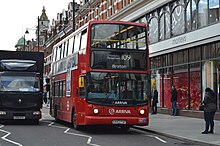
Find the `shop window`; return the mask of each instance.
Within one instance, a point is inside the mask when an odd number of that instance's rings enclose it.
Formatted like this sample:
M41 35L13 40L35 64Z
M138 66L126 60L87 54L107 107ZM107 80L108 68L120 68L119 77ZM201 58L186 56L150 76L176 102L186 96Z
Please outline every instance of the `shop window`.
M166 62L167 66L169 66L173 64L173 61L172 54L166 54Z
M164 56L161 56L162 61L161 66L163 67L167 66L166 55L162 55Z
M162 74L162 69L160 70L152 70L151 73L151 93L152 97L155 89L158 91L158 99L160 107L162 107L162 100L163 102L162 91L163 91L162 88L162 76L163 72Z
M216 45L216 55L217 57L220 56L220 42L217 42Z
M200 104L201 98L201 70L200 63L195 63L197 64L190 64L190 109L193 110L197 110Z
M214 23L218 21L219 21L219 0L209 0L209 23Z
M202 60L201 59L201 52L200 54L201 50L200 47L196 47L194 48L190 48L189 51L189 62L198 61Z
M188 61L188 51L186 50L182 51L180 51L173 53L173 65L181 64L189 62Z
M162 66L162 57L158 56L160 57L151 58L151 69L158 68Z
M177 90L178 97L177 100L177 105L178 109L188 109L188 66L186 65L182 66L174 67L173 70L173 83Z
M212 44L209 44L202 46L202 58L203 60L208 59L214 58L219 56L216 55L216 47L215 49L216 45L214 43L210 43Z
M199 28L207 25L208 23L208 1L206 0L200 0L198 4L198 17L199 21L198 22L198 26Z
M164 79L163 83L164 89L164 98L163 96L164 100L164 107L167 108L171 108L171 94L172 78L172 68L170 67L166 68L164 70L164 76L163 81ZM161 80L162 78L162 73L161 75ZM161 90L162 92L162 88L161 86Z

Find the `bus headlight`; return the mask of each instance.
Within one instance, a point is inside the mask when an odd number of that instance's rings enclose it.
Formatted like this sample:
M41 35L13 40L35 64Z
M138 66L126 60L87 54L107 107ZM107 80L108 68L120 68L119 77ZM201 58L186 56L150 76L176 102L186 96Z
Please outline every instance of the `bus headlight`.
M96 108L94 109L93 110L94 114L98 114L99 112L100 111Z
M145 112L142 108L139 112L142 116Z

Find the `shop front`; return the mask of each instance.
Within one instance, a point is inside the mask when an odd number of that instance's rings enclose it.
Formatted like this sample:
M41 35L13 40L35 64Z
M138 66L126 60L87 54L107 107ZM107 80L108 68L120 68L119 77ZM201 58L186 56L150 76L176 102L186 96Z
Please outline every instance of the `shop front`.
M155 83L154 87L152 87L152 92L154 89L158 89L160 99L159 102L159 107L171 109L171 88L173 84L176 88L178 93L178 99L177 103L178 109L183 110L197 110L200 104L204 97L205 88L210 87L216 94L217 98L218 110L220 110L220 42L216 42L212 43L206 44L199 46L190 48L166 54L151 58L151 78Z

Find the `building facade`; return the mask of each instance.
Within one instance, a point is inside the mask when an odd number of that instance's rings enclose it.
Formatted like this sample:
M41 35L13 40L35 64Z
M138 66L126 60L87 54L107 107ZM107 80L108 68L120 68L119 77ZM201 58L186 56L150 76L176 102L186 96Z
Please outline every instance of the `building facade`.
M212 88L215 92L217 96L217 102L218 110L220 110L220 27L220 10L219 6L220 0L137 0L91 0L89 1L84 1L75 14L75 28L78 29L78 28L91 20L98 20L107 19L111 20L132 21L144 23L148 26L151 69L152 90L157 89L159 93L159 105L163 108L171 108L171 104L170 100L171 94L171 86L175 85L178 93L178 109L185 110L197 110L204 97L204 92L206 87ZM63 13L56 22L53 28L53 34L46 43L46 48L50 48L66 35L71 34L72 18L72 3L69 3L67 12Z
M171 104L170 100L171 94L171 87L173 84L176 88L178 93L178 101L177 103L178 109L187 110L198 110L198 106L199 106L204 97L205 88L209 87L214 90L217 96L217 106L220 111L220 83L220 29L219 0L186 0L166 1L161 0L159 1L152 1L142 7L142 8L123 18L121 20L142 22L148 25L151 68L152 90L157 89L159 92L160 102L160 107L171 108Z

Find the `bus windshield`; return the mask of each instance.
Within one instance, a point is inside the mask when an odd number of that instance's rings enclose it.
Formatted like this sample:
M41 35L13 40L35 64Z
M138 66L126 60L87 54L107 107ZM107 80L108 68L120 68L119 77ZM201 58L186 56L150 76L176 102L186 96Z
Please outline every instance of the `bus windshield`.
M116 24L93 24L91 28L91 48L100 48L107 49L105 48L116 49L127 49L142 50L146 50L146 28L144 27L136 26L132 25Z
M0 73L0 92L8 92L6 91L15 92L39 92L40 90L40 82L39 77L37 77L35 73L26 73L18 72L10 73L4 72L6 73Z
M147 78L148 78L146 74L124 73L116 73L96 72L91 72L87 74L87 101L92 103L109 104L115 104L114 100L115 101L125 101L123 102L116 102L118 103L135 104L146 104L147 99L146 92L147 82Z

